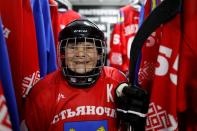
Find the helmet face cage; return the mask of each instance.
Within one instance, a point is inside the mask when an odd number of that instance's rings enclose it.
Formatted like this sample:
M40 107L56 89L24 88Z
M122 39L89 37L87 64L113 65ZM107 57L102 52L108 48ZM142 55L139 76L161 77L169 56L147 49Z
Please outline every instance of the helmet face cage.
M59 64L61 67L64 75L70 84L74 86L87 87L94 83L100 75L102 67L104 66L106 57L106 45L104 41L99 39L93 38L83 37L72 37L74 38L69 38L61 40L59 46Z

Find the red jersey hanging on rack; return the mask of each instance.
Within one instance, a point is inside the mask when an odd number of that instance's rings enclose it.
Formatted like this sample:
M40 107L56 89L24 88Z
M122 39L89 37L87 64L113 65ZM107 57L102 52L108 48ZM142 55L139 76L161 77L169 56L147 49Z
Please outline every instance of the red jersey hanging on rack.
M114 30L113 30L111 39L110 44L110 51L109 55L110 65L111 66L115 67L126 73L127 73L129 65L130 60L130 51L131 45L139 27L139 11L131 6L132 5L128 5L120 9L120 18L119 20L120 22L114 25ZM147 81L148 77L151 75L151 79L154 72L154 70L153 69L155 65L153 63L154 59L156 58L154 52L150 51L153 49L154 50L158 50L158 45L157 47L156 43L158 40L158 34L160 31L158 30L151 34L151 35L147 40L145 46L143 47L142 54L150 54L147 56L145 56L140 68L140 81L142 84L142 81ZM145 4L149 4L148 2ZM146 75L149 74L150 74L150 75Z
M40 75L39 76L39 72L38 53L34 22L31 7L29 1L30 0L21 0L13 1L8 0L4 1L1 1L0 7L1 15L5 30L5 37L7 45L11 68L13 81L19 109L20 113L24 112L23 111L22 101L22 97L26 97L29 91L32 87L39 79Z
M58 3L57 2L53 0L49 0L50 8L51 19L53 31L55 43L56 50L57 50L58 42L58 34L60 30L60 27L58 13Z
M120 9L120 12L119 23L118 23L114 25L114 29L112 33L110 45L110 52L109 54L110 66L115 67L126 73L128 71L129 63L130 52L131 44L133 40L138 29L139 17L139 11L136 9L131 6L133 5L126 5Z
M186 129L184 130L191 131L196 131L197 129L197 100L196 95L197 97L197 67L196 69L197 63L197 37L196 39L197 33L197 16L196 18L197 11L196 9L197 5L197 1L189 0L183 0L183 31L181 48L180 55L179 73L178 90L179 88L178 97L178 110L181 112L185 112L185 116L183 121L184 121Z
M71 9L70 9L66 11L59 11L58 14L60 25L60 29L62 29L68 24L74 20L81 18L81 15L75 11Z
M159 43L159 49L157 53L157 62L155 66L155 76L153 77L153 81L150 92L150 101L148 114L147 125L146 130L149 131L156 130L154 131L163 130L168 130L173 131L177 130L178 126L177 117L177 89L178 71L179 51L181 39L180 22L180 15L177 15L177 16L167 23L162 26L164 27L161 27L162 36Z

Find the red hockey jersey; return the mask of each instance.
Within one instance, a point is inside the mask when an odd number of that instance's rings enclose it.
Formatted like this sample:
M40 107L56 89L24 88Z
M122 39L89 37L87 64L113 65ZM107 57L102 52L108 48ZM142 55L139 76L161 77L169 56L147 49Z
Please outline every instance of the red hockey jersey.
M58 13L58 17L60 24L60 29L63 29L66 25L75 20L81 18L81 15L75 11L70 9L71 10L68 10L64 12L59 11Z
M15 1L9 0L5 0L7 1L1 1L0 8L1 15L5 30L5 36L7 45L11 68L13 81L19 109L22 115L23 110L22 103L23 102L22 97L26 97L31 87L38 81L40 76L39 71L38 54L36 37L35 28L32 12L29 0L19 0Z
M88 88L75 88L70 86L62 75L61 71L57 71L49 75L45 78L37 83L33 89L30 93L30 95L27 99L26 112L26 123L29 131L56 131L81 130L99 130L99 129L107 131L116 131L118 130L116 118L116 107L114 102L115 96L115 90L118 85L123 82L127 81L125 76L116 69L109 67L104 67L104 68L99 78L95 84Z
M178 126L177 117L177 93L178 69L179 51L181 39L180 22L180 15L177 15L177 16L167 23L163 25L162 29L161 27L162 36L160 40L159 48L158 53L156 57L157 58L157 62L155 70L155 75L153 78L153 83L152 83L150 95L151 95L150 100L148 115L147 124L146 130L149 131L156 130L154 131L161 130L168 130L173 131L177 130Z
M51 19L53 31L55 43L56 50L57 50L58 44L58 36L60 29L59 19L58 14L58 6L57 2L53 0L49 0L50 8Z
M161 28L158 28L156 31L151 34L145 42L145 44L144 44L141 52L142 52L141 56L140 67L138 75L138 81L139 83L142 87L147 89L148 88L152 85L152 81L155 75L155 69L156 63L159 47L161 36Z
M129 63L130 52L131 44L133 40L138 29L139 17L139 11L131 6L132 5L128 5L123 7L120 9L120 22L114 25L114 30L113 30L111 39L110 44L110 49L109 56L110 66L115 67L126 73L128 71Z
M184 0L183 3L183 31L181 48L180 55L179 74L178 89L178 110L181 112L185 112L186 115L183 119L186 129L184 130L191 131L196 131L197 129L197 100L196 98L197 94L197 67L196 69L197 63L197 34L197 16L196 18L197 11L196 9L197 5L197 1L188 0Z
M120 13L121 14L120 23L114 25L114 30L113 30L111 39L110 44L110 51L109 56L110 62L110 66L115 67L121 70L126 73L127 73L129 66L130 58L130 51L131 45L136 34L138 30L139 18L139 12L130 5L124 6L126 7L121 8ZM158 45L155 43L157 43L159 38L157 33L161 33L160 32L159 28L158 30L151 34L151 35L146 41L142 51L143 56L139 75L140 79L140 84L146 84L148 79L149 81L153 76L154 70L155 64L154 66L155 60L155 53L158 49Z

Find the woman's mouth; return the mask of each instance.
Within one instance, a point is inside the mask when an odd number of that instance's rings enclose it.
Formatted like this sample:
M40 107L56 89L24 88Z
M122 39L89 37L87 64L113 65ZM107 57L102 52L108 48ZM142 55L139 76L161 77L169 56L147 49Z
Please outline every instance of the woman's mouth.
M90 62L88 61L76 61L73 63L78 64L88 64Z

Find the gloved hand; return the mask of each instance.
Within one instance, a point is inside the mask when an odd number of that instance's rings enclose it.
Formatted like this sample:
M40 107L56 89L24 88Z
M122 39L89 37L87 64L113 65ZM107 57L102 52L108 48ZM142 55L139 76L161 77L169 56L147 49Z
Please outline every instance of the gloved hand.
M117 104L117 113L118 117L122 123L129 125L131 125L134 130L136 131L140 130L141 131L145 130L146 118L146 114L148 110L149 100L148 94L146 91L139 87L135 86L130 86L126 83L121 83L116 90L117 98L116 100Z

